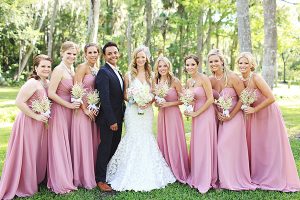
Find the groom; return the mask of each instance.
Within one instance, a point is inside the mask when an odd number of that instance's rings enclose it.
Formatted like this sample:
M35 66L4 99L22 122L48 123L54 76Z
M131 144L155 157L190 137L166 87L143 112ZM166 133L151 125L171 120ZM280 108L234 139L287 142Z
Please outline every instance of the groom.
M103 55L106 62L104 66L101 67L97 75L96 80L96 88L99 92L101 104L100 110L96 120L98 127L100 127L100 137L101 141L98 147L96 164L95 175L97 185L101 191L109 192L113 190L106 182L106 176L107 166L109 161L115 152L117 148L121 138L122 126L125 108L124 98L123 97L124 83L121 75L117 69L117 63L119 56L119 50L116 44L112 42L107 42L109 43L105 44L102 50Z

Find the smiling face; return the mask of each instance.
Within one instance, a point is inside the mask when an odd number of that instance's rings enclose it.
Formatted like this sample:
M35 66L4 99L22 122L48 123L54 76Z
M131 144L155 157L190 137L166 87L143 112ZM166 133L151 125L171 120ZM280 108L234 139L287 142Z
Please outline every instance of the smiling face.
M41 60L38 66L35 66L35 70L37 74L41 79L45 79L48 78L49 74L50 76L51 70L51 62L48 60Z
M159 61L157 66L158 70L157 68L159 74L162 76L165 76L169 74L169 67L167 63L165 61L161 60L162 61Z
M99 56L99 54L98 50L96 46L91 46L87 48L85 54L85 56L87 60L87 62L93 65L96 63Z
M191 75L197 73L198 69L198 66L195 60L191 58L190 58L186 60L185 63L185 68L188 74Z
M241 57L238 61L238 63L239 69L242 74L246 74L251 72L251 66L247 58L243 57Z
M212 55L208 58L209 66L210 68L213 73L214 73L220 70L220 72L223 68L224 63L223 63L218 55Z
M117 64L117 63L119 56L119 52L117 47L113 46L108 46L105 50L104 57L105 61L109 63L114 66L118 65Z
M68 65L72 65L75 61L77 56L77 49L73 48L70 48L68 49L62 53L62 59L64 63Z
M144 67L147 61L147 59L146 55L144 51L141 51L137 53L136 58L136 63L138 67Z

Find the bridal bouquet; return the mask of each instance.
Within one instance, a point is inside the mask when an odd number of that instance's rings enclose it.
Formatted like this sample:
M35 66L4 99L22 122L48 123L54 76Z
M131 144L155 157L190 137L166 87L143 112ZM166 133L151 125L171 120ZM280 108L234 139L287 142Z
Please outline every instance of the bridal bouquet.
M93 90L95 91L92 91L88 93L87 94L87 99L88 107L87 107L89 111L93 110L98 111L100 106L100 102L99 93L97 90ZM96 105L99 104L99 106Z
M31 106L33 111L37 113L39 113L47 117L48 118L50 118L51 111L50 110L51 106L51 102L48 98L48 97L45 96L45 97L39 99L33 100ZM48 122L46 122L46 127L48 124Z
M71 102L80 102L81 104L83 103L82 99L85 94L85 89L84 89L82 84L81 83L79 84L77 83L73 85L71 92L72 97L71 98Z
M136 103L138 106L138 113L139 115L143 115L144 114L144 110L140 108L140 106L144 106L151 101L152 101L153 97L152 93L150 93L148 85L143 85L136 87L132 87L128 88L127 92L129 101L131 103Z
M185 108L185 111L190 112L194 111L193 110L193 106L191 104L194 99L194 94L191 90L187 89L185 89L180 95L180 101L184 104Z
M231 96L223 95L219 97L220 98L214 101L216 102L214 102L217 106L223 110L223 115L227 116L225 117L230 117L229 112L230 107L231 109L232 103L232 98Z
M256 92L255 90L251 90L246 88L246 89L243 90L240 95L240 99L243 105L241 107L242 110L246 109L248 107L253 103L256 101L257 97Z
M154 93L155 95L155 99L157 103L162 103L167 101L163 98L167 95L169 88L168 84L165 81L164 83L160 83L155 85Z

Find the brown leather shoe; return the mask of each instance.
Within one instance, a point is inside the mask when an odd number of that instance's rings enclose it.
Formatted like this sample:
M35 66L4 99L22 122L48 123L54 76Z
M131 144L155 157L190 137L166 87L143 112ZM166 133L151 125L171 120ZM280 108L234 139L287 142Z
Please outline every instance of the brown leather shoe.
M112 190L112 188L106 183L102 182L98 182L97 185L100 190L100 191L105 192L111 192Z

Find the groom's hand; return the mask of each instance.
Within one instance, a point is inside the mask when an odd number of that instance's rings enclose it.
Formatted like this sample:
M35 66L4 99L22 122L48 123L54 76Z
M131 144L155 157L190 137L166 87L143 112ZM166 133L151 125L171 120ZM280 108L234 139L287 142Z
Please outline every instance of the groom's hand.
M117 131L118 130L118 126L116 122L115 124L111 125L110 128L112 131Z

